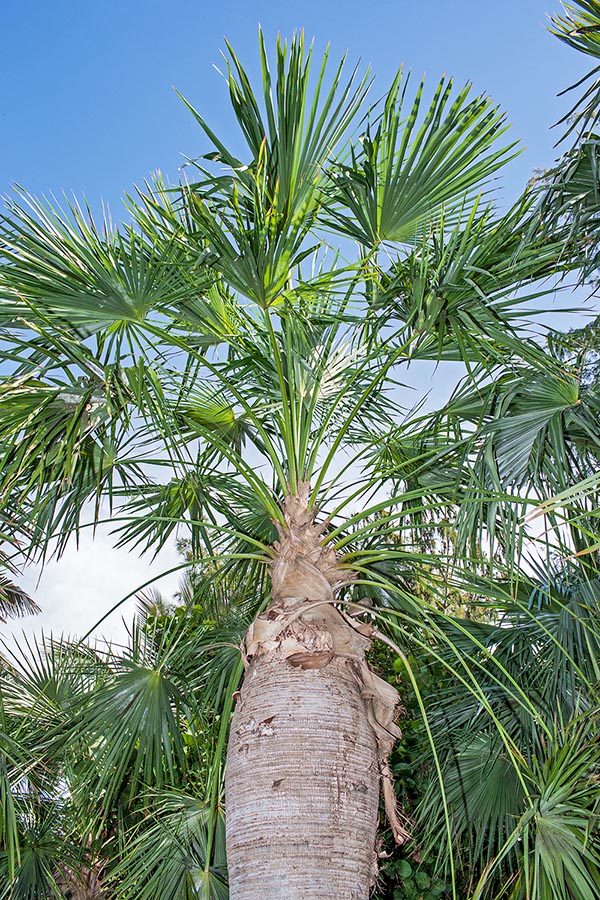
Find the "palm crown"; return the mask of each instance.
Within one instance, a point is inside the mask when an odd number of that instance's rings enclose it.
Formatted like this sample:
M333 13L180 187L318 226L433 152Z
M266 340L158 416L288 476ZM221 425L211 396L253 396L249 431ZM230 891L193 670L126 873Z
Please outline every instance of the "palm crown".
M310 503L342 477L331 469L339 449L368 455L404 416L394 384L400 367L421 359L463 359L468 366L491 366L515 352L540 360L536 346L518 339L512 322L521 309L513 291L555 271L558 241L533 246L518 239L530 213L526 201L500 218L475 195L510 153L495 144L505 129L503 117L484 96L469 102L467 87L453 98L451 83L441 82L424 112L423 85L409 104L400 74L379 107L366 107L367 78L343 81L341 65L328 81L324 62L311 97L309 91L310 52L298 36L288 48L279 44L274 88L262 40L263 111L236 56L231 51L228 83L233 107L248 148L243 161L227 149L195 113L216 148L203 159L220 164L216 175L196 161L197 180L170 189L157 182L129 202L133 224L115 230L106 216L100 229L87 211L71 205L65 212L22 195L12 205L2 231L1 313L12 373L3 384L4 484L35 518L37 543L76 527L83 504L92 497L135 496L135 503L172 503L169 516L143 519L158 539L192 508L209 512L203 528L221 530L220 515L247 502L250 490L255 511L281 523L280 499L300 481L314 480ZM333 237L357 241L358 254L348 263L328 249ZM149 477L150 465L175 476L168 485ZM371 490L380 476L376 470L365 477ZM350 139L359 125L362 130L355 146ZM18 446L6 446L18 434Z

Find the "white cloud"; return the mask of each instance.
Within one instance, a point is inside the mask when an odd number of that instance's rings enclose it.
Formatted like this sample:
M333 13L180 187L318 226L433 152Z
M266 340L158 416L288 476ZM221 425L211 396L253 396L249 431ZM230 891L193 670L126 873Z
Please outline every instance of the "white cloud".
M98 528L94 538L88 529L82 533L78 549L73 541L59 561L49 561L42 572L39 566L30 566L15 580L34 598L43 611L39 615L0 624L0 634L18 637L23 631L27 634L41 633L67 634L73 637L82 637L116 604L154 578L154 585L166 598L171 597L177 587L184 570L160 576L184 562L172 543L167 545L153 561L150 554L141 557L126 549L115 549L107 529ZM126 635L126 624L130 624L136 612L136 600L131 596L94 631L94 635L113 641L122 641Z

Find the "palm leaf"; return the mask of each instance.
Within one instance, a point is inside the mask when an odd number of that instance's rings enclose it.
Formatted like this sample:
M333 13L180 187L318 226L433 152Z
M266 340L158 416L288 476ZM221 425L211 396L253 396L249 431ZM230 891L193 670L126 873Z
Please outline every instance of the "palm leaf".
M466 194L478 187L505 162L515 144L497 150L495 142L506 131L504 115L483 94L469 102L469 84L452 98L452 81L440 80L428 109L421 113L424 82L420 84L407 117L403 111L407 86L399 72L385 99L384 109L373 135L369 126L361 137L361 150L352 153L352 165L339 165L332 175L332 184L326 208L330 225L368 248L379 246L380 242L411 243L426 223L436 219L445 205L462 205Z

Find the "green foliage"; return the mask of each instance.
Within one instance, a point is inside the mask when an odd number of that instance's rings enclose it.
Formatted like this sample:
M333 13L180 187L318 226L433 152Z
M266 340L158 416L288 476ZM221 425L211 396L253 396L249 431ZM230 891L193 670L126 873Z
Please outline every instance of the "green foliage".
M33 900L36 881L50 898L91 877L119 900L222 900L225 896L222 778L228 725L243 669L239 643L250 622L269 602L269 572L285 497L310 481L309 507L322 524L322 542L350 577L336 598L341 608L376 627L380 642L397 653L406 712L405 739L393 760L402 804L415 823L414 845L385 863L384 900L441 897L463 889L479 897L588 899L597 878L594 693L598 677L596 546L599 396L578 359L531 340L521 321L544 279L576 264L572 222L560 213L545 227L530 192L505 214L481 199L487 180L507 159L504 116L488 100L440 81L429 105L398 76L377 105L367 103L369 79L324 61L312 80L312 52L298 34L288 45L278 42L272 67L260 36L262 86L255 91L240 61L229 46L227 78L240 149L230 150L194 110L209 146L188 180L171 187L156 179L127 200L131 222L115 228L107 214L100 225L75 202L48 205L19 192L0 224L0 342L7 362L0 381L0 506L30 557L62 552L93 510L93 524L110 518L118 544L156 553L174 535L187 542L189 577L175 612L149 599L124 651L46 640L30 646L22 659L6 657L0 675L3 710L0 777L1 875L11 897ZM442 409L428 413L405 392L422 360L462 363L463 379ZM524 546L546 560L542 580L519 570ZM547 526L539 538L521 520L533 506ZM549 568L550 558L576 559L573 570ZM461 619L451 605L486 611Z
M129 647L118 652L47 640L24 648L21 659L4 659L0 692L7 725L17 737L6 745L5 763L3 852L0 856L0 875L6 900L60 900L79 884L93 882L110 897L155 897L157 880L165 891L165 859L169 859L168 882L172 898L226 897L226 882L222 798L210 783L211 759L223 760L218 696L209 710L203 705L197 666L200 635L188 628L185 645L174 620L157 628L155 623L133 628Z

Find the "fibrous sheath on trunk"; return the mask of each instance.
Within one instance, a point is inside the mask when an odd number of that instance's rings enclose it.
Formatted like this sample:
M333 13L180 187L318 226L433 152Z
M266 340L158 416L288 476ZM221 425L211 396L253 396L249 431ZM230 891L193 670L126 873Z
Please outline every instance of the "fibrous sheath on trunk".
M364 657L370 644L368 626L353 623L333 605L336 590L348 579L333 553L322 540L324 527L314 524L314 512L308 509L309 485L300 483L297 493L288 497L283 505L286 528L282 528L271 567L273 603L252 625L245 640L247 670L232 723L226 773L227 849L231 900L366 900L377 873L376 841L380 781L389 777L386 760L399 731L393 722L397 691L370 671ZM384 791L390 822L399 843L407 836L396 814L389 782Z

